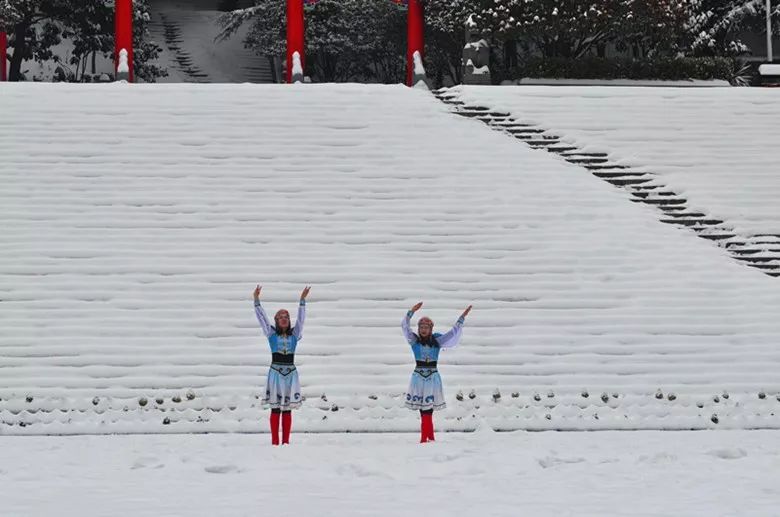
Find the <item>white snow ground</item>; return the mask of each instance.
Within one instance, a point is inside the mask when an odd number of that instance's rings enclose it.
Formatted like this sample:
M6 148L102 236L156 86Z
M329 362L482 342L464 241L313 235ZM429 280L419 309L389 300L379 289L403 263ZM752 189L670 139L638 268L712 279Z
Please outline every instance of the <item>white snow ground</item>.
M638 432L582 433L473 433L439 434L437 443L420 446L410 434L338 434L293 435L293 446L273 449L258 435L83 436L77 437L4 437L0 439L0 498L3 515L19 517L101 517L107 515L118 517L194 517L280 515L301 516L378 517L406 515L457 516L467 515L556 517L561 516L738 516L742 517L777 516L780 494L775 473L780 469L780 453L776 431Z
M450 94L463 101L509 112L521 122L533 122L562 137L565 141L594 151L607 152L613 160L658 173L671 189L686 196L693 208L724 219L740 234L780 234L780 176L778 172L780 161L780 90L764 88L738 88L546 87L532 86L495 88L475 86L460 86L452 89Z
M659 429L780 427L779 291L774 280L731 260L721 248L661 223L652 209L631 203L620 192L573 165L527 147L472 120L456 117L427 92L383 85L98 85L4 84L0 86L0 110L11 123L0 128L0 434L228 431L265 431L265 414L257 404L270 354L252 312L251 290L262 282L268 310L293 306L303 285L313 284L306 332L297 357L306 403L296 415L296 429L309 431L414 430L418 420L400 401L414 363L398 327L405 310L418 300L443 330L472 302L461 347L442 354L441 365L449 406L436 420L440 429L473 429L482 419L497 429Z

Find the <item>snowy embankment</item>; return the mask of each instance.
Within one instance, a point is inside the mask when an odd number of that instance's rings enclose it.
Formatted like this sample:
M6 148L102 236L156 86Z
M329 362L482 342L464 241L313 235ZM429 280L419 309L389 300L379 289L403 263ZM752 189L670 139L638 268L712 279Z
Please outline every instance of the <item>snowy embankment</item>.
M396 517L420 512L433 516L470 515L556 517L562 515L602 517L614 515L695 517L700 516L776 516L780 490L773 475L780 467L777 431L723 431L719 432L488 433L440 434L438 443L421 446L409 434L294 435L292 447L272 448L263 437L252 435L25 437L3 437L0 452L0 496L5 516L141 517L295 515Z
M749 88L630 88L564 87L554 88L533 86L496 88L472 86L449 89L449 94L462 101L509 112L520 121L538 124L562 137L564 141L595 151L608 152L611 158L627 165L645 168L663 177L670 188L686 196L694 207L726 220L739 233L749 235L769 234L780 235L780 173L780 91L773 89Z
M261 282L267 309L292 308L303 285L312 285L307 326L297 359L306 402L296 417L296 430L413 430L418 418L400 402L414 363L398 327L404 312L419 299L440 330L446 330L466 305L474 303L460 347L442 354L441 366L449 407L436 418L439 429L469 430L483 420L496 429L545 429L779 427L780 299L776 281L734 262L716 246L658 222L653 210L628 202L623 194L572 165L527 147L472 120L456 117L428 93L398 86L362 85L30 85L0 84L0 110L11 122L0 129L0 433L46 433L262 431L266 422L258 403L270 354L254 319L250 291Z

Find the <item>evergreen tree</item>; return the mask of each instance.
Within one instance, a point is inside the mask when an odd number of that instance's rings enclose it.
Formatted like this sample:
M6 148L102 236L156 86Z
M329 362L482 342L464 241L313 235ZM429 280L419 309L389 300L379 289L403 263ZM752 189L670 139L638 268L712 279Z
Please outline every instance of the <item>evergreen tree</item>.
M735 56L750 53L751 49L739 39L739 33L744 30L765 33L766 0L695 0L691 17L688 24L688 35L685 44L691 54L699 56L711 56L716 55ZM773 25L775 34L780 34L780 3L775 0L773 7Z
M77 78L89 55L100 54L110 58L113 52L114 30L114 9L103 2L85 2L81 0L0 0L0 23L9 34L9 47L14 48L10 66L9 81L21 80L21 65L24 60L53 61L63 63L63 56L54 55L53 48L65 39L70 40L74 46L73 54L64 62L76 66L72 77ZM149 82L165 74L164 70L150 63L159 55L160 48L148 40L148 0L134 0L134 61L136 76Z

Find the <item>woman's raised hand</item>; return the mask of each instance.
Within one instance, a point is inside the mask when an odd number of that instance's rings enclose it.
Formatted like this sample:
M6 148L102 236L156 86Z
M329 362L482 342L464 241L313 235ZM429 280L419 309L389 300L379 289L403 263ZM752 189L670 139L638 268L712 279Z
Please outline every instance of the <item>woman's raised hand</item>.
M259 300L261 292L262 287L258 284L255 289L253 293L253 297L255 300Z
M421 301L416 304L410 309L412 313L416 312L417 311L423 306L423 302Z
M312 287L308 286L304 288L301 294L300 299L301 301L305 300L309 293L311 288Z
M470 312L472 309L472 305L469 305L464 311L460 317L465 319L465 318Z

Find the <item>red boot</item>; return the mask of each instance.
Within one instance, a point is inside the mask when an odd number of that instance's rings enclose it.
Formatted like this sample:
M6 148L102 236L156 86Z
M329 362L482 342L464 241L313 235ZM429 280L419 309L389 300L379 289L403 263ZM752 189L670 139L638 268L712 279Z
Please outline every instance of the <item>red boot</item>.
M272 411L270 415L270 425L271 433L272 445L279 446L279 430L280 418L281 414L278 412L274 412Z
M431 441L435 441L434 430L433 418L433 414L432 413L425 416L427 416L427 440L433 442Z
M425 443L429 441L435 441L433 424L432 413L421 413L421 438L420 443Z
M290 437L292 424L292 411L287 411L282 413L282 444L289 444Z

